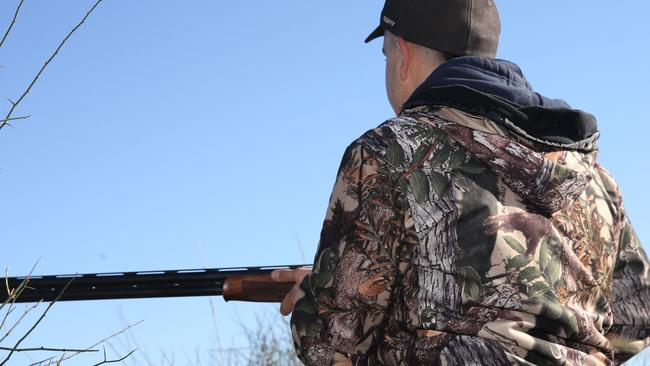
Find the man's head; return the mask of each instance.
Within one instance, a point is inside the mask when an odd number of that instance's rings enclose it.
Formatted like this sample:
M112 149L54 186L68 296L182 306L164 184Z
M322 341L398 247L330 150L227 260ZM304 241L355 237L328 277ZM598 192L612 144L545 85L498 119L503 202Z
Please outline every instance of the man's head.
M386 58L386 72L385 77L386 85L386 89L389 101L396 114L399 114L402 106L416 89L438 66L446 61L449 57L441 52L415 44L404 39L403 37L397 36L386 30L384 37L384 44L382 50Z
M495 58L500 30L500 21L494 0L386 0L380 19L380 25L367 37L366 42L385 35L384 50L387 59L386 72L386 83L388 96L394 110L399 113L401 107L418 85L438 66L451 56L469 55Z

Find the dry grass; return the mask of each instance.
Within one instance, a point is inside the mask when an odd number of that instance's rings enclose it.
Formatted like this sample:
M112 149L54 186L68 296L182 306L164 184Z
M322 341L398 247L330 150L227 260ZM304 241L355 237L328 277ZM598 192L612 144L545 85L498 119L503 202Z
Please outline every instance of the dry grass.
M150 352L140 342L134 332L128 331L125 337L109 342L108 347L116 354L121 354L130 349L137 348L138 352L134 354L122 363L126 366L173 366L177 365L198 366L226 365L231 366L269 366L273 365L290 366L298 366L302 364L296 356L291 337L288 321L275 311L271 313L267 312L256 316L254 325L246 324L242 321L239 322L240 330L235 336L238 341L232 345L226 345L220 342L218 336L210 348L204 349L197 348L191 351L183 350L163 350L156 353Z

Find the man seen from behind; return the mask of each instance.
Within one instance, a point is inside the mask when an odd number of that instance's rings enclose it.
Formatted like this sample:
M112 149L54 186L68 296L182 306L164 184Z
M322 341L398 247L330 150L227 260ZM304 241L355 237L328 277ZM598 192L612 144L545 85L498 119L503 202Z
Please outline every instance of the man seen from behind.
M397 116L362 135L350 145L343 156L326 215L312 273L305 269L274 271L275 280L296 283L280 308L284 314L292 313L291 328L298 355L306 365L617 365L650 343L650 264L624 210L621 193L611 176L596 161L598 131L595 117L558 99L549 99L533 91L517 64L496 59L500 23L495 2L490 0L387 0L378 27L366 41L383 36L387 96Z

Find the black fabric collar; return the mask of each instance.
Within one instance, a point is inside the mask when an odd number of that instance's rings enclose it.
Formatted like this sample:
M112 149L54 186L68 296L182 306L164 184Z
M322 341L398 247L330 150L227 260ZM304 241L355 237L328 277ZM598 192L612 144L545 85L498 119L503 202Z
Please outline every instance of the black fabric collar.
M470 56L450 60L436 69L423 84L419 86L404 105L403 110L425 105L446 106L455 108L471 114L483 116L503 125L520 136L553 148L588 152L596 149L596 142L599 136L595 117L584 111L573 109L564 101L557 99L548 99L534 92L516 64L502 60L494 60Z
M518 135L533 141L555 148L588 152L595 150L599 134L595 117L588 113L578 110L567 108L559 108L553 109L535 106L516 107L498 97L481 92L462 85L452 85L422 89L416 96L415 93L404 106L403 110L409 109L424 105L452 107L474 115L482 116L501 124Z

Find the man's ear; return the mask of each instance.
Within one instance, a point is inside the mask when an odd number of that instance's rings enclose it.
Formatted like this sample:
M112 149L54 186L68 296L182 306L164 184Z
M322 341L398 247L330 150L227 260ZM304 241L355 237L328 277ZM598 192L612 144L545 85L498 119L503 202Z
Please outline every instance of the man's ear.
M402 37L396 35L396 42L397 50L400 56L399 66L399 75L401 80L404 81L408 79L411 70L410 70L413 59L413 49L409 43Z

